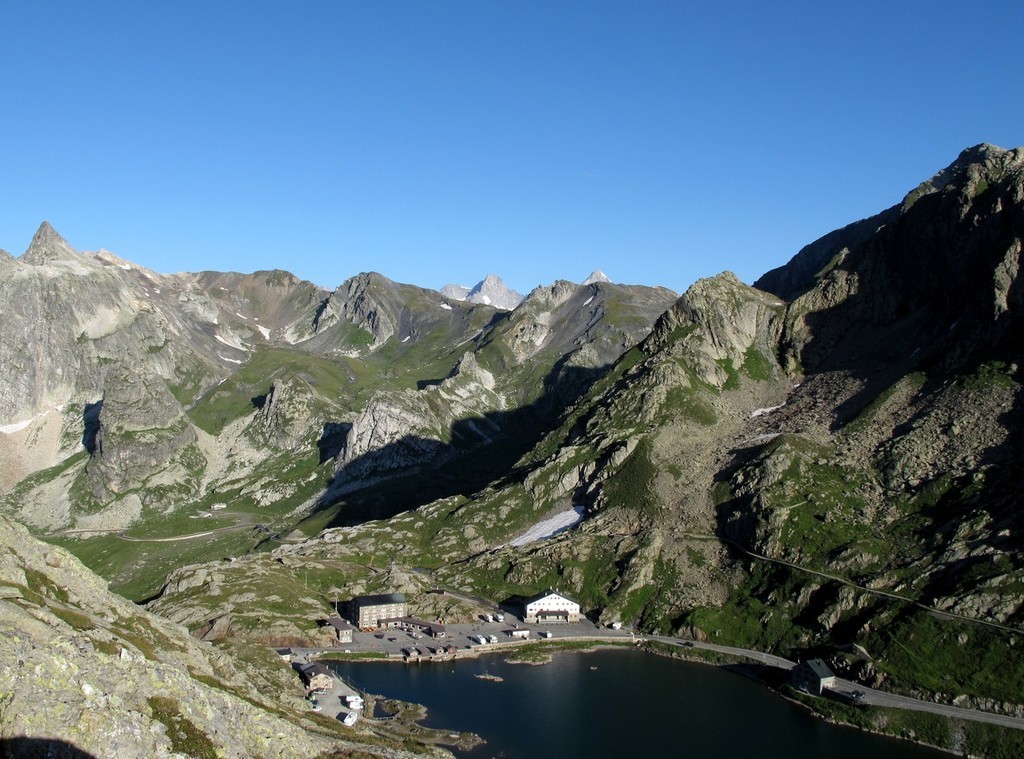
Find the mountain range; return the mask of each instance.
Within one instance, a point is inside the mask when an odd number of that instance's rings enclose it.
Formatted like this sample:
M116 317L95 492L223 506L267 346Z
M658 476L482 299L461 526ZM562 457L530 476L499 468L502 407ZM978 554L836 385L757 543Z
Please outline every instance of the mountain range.
M398 590L421 599L419 612L455 618L472 612L424 592L439 585L501 602L554 586L575 597L594 620L804 657L825 656L842 675L879 687L1012 712L1024 711L1024 678L1006 669L1024 639L1024 552L1021 545L1022 347L1020 262L1024 223L1024 152L979 144L881 213L826 235L750 286L728 273L697 282L682 296L662 288L615 285L597 271L583 284L556 281L510 305L507 288L490 275L471 292L426 290L366 272L329 292L282 271L161 275L105 252L77 253L45 223L20 259L0 252L0 441L2 512L77 555L118 591L192 633L268 643L311 639L311 623L339 595ZM584 514L577 527L546 540L512 541L538 522L574 507ZM207 541L141 543L200 530L215 530ZM316 591L296 592L298 572L318 567ZM270 595L277 599L272 614L245 601Z

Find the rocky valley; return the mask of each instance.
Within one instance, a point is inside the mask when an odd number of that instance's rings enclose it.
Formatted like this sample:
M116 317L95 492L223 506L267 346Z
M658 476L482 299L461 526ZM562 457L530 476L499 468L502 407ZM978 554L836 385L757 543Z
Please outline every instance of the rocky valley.
M363 593L400 591L419 598L418 614L456 619L473 613L456 598L427 594L438 586L498 603L554 586L573 595L594 621L797 656L826 656L843 675L875 687L1018 714L1024 711L1024 677L1016 663L1024 638L1024 554L1019 477L1024 441L1021 251L1024 237L1024 149L973 147L890 209L824 236L750 286L728 273L695 283L682 297L664 288L614 284L596 273L582 284L560 281L519 297L490 276L475 289L426 290L365 272L328 291L284 272L157 274L105 251L80 254L45 223L19 259L0 251L0 502L5 558L0 620L6 627L0 725L32 735L21 705L36 692L61 704L53 719L115 720L127 755L157 755L173 742L155 725L170 701L207 740L245 730L243 755L273 755L279 740L314 753L357 738L296 722L231 677L235 647L312 642L335 601ZM584 518L570 529L546 539L515 541L542 520L575 508ZM241 702L237 725L210 718L216 698ZM56 722L51 729L90 750L87 739ZM126 678L149 685L123 693ZM77 671L71 685L52 672Z

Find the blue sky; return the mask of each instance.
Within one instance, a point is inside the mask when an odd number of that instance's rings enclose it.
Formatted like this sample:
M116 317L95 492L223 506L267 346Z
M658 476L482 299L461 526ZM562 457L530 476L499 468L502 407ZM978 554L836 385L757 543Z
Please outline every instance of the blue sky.
M1016 40L1024 23L1022 2L685 2L174 2L52 2L0 5L0 247L20 255L44 218L80 250L105 248L158 271L287 269L330 288L362 270L437 289L448 281L471 285L493 270L520 292L562 278L579 281L597 267L619 282L663 285L681 292L698 278L729 269L749 283L825 232L886 208L973 144L1024 145L1024 73Z

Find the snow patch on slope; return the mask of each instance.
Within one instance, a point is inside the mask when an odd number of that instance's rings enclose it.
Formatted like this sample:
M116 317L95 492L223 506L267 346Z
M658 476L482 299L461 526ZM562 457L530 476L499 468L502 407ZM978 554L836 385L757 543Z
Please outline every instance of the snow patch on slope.
M575 505L572 509L555 515L539 522L507 544L511 546L520 547L539 540L549 539L570 529L583 521L584 507Z

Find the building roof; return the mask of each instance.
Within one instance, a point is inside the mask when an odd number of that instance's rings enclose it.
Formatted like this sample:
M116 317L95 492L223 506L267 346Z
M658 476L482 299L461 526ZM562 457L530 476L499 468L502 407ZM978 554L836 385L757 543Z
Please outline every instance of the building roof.
M806 662L806 664L819 679L826 679L835 677L835 675L824 661L820 659L813 659Z
M308 678L311 678L317 675L326 675L330 677L333 677L331 670L321 663L315 662L299 666L299 670Z
M354 630L354 627L342 618L336 616L330 617L326 620L326 624L333 626L337 631L350 630Z
M388 594L383 594L359 596L354 599L357 605L361 607L397 604L407 602L406 596L402 593L392 593Z
M562 598L573 603L579 603L565 594L555 590L548 589L525 599L524 604L530 604L554 595Z

